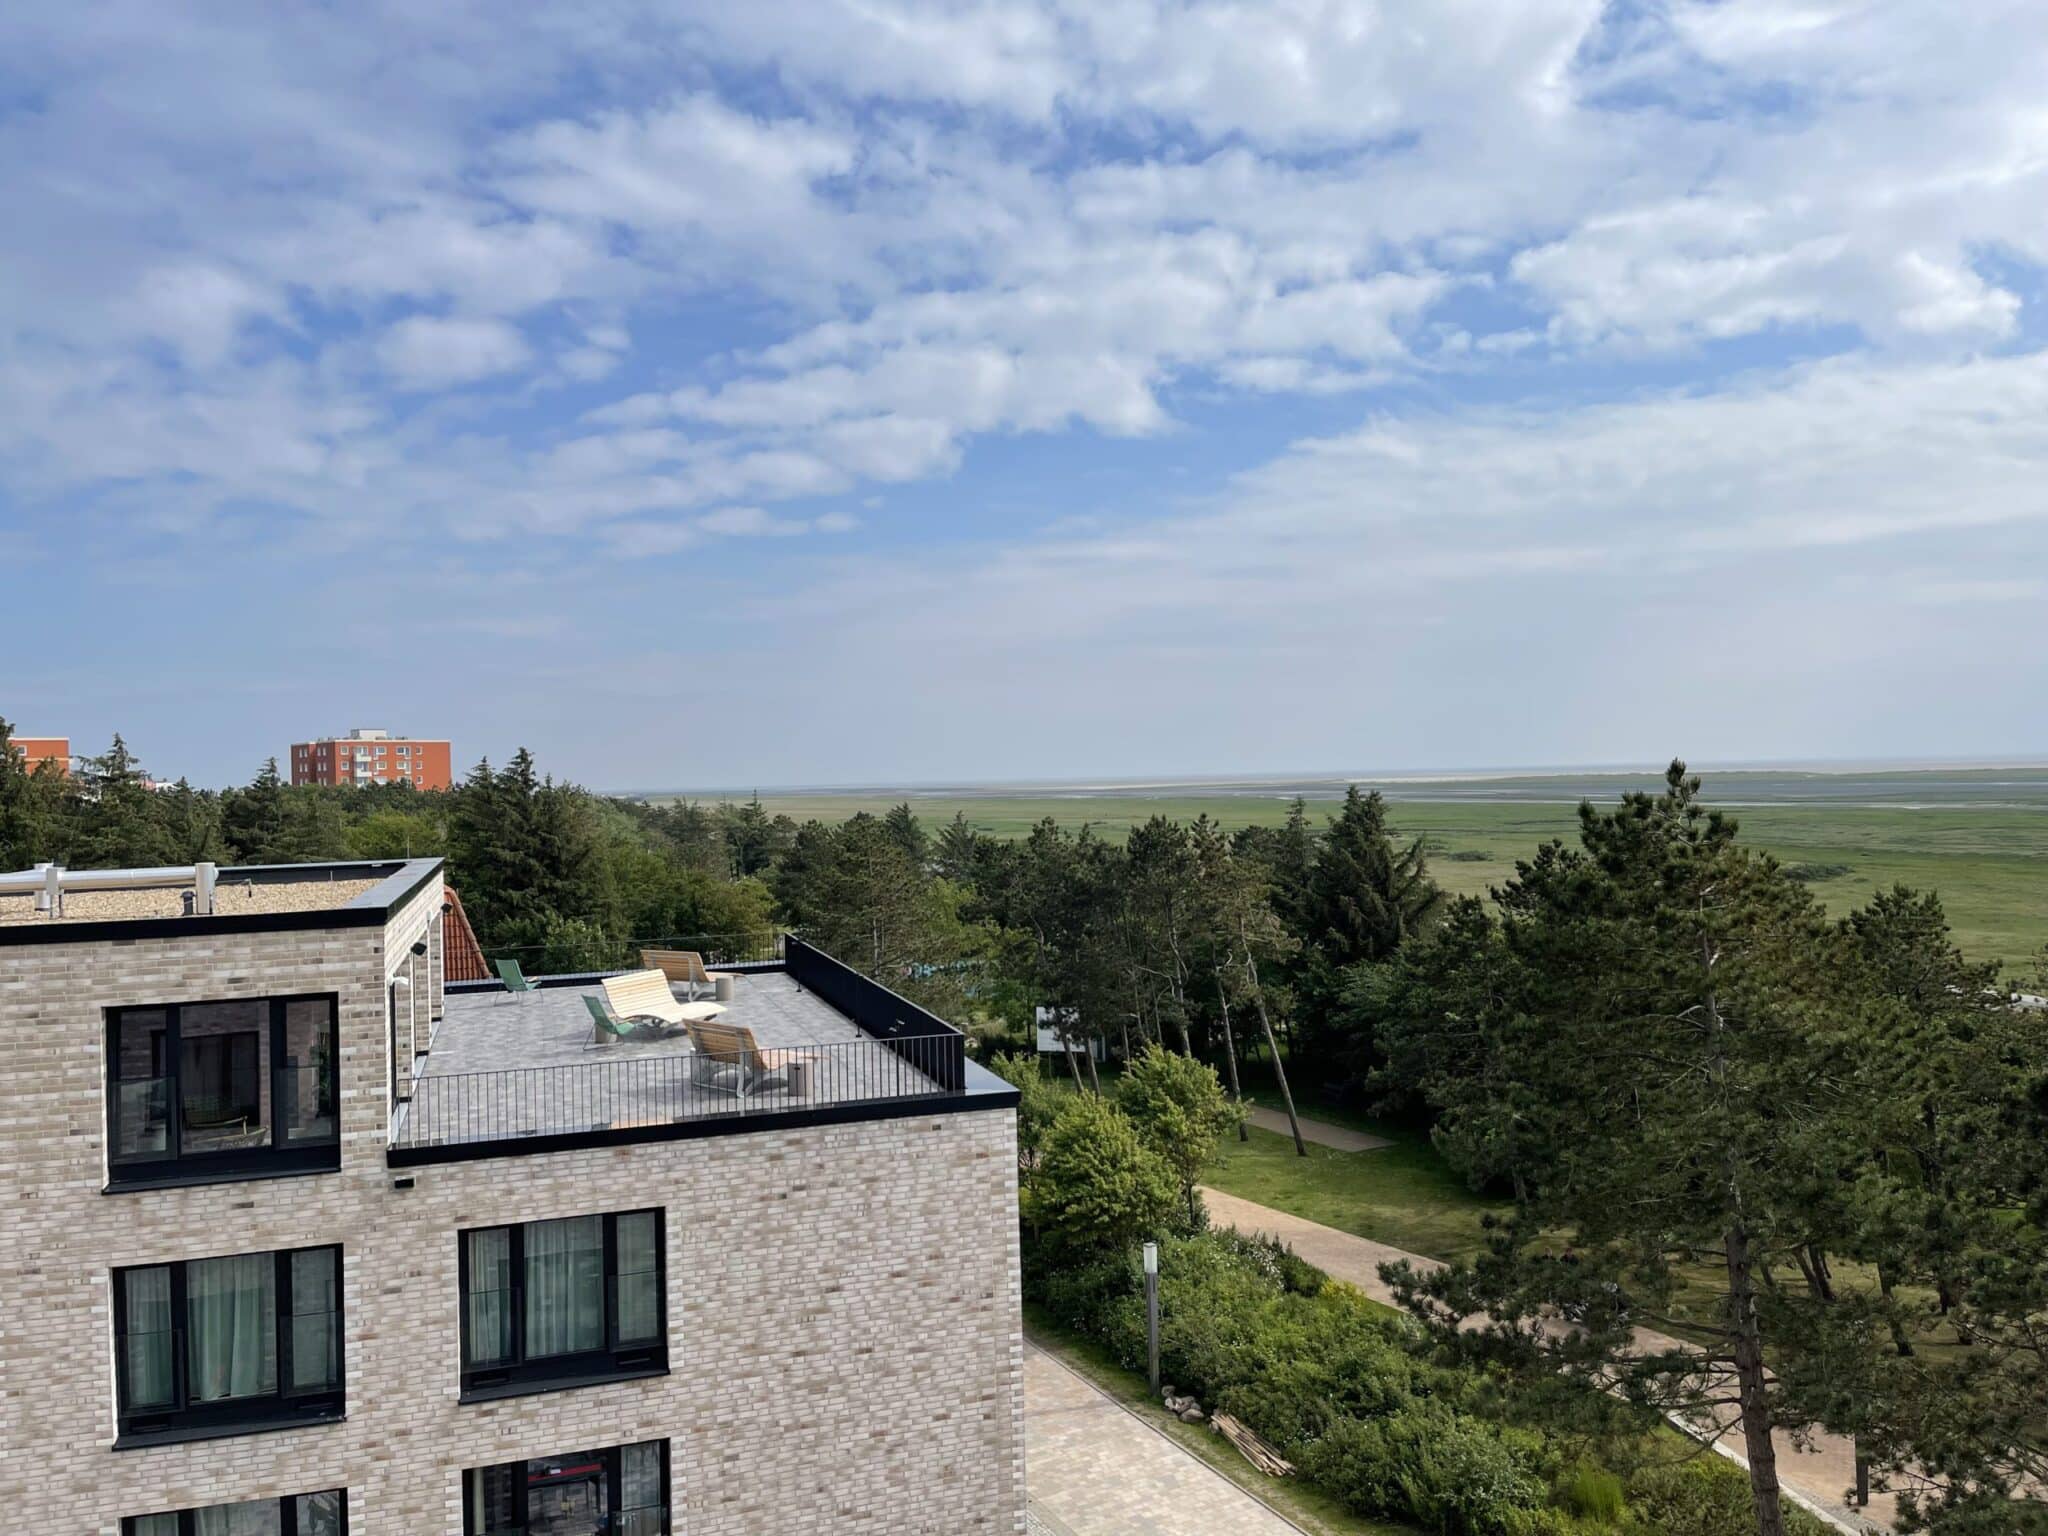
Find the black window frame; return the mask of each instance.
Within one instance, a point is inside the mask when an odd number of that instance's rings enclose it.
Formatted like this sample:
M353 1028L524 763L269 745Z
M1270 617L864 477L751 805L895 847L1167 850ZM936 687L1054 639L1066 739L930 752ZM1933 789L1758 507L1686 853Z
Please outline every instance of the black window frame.
M616 1524L623 1500L623 1452L631 1445L654 1444L660 1446L661 1536L672 1536L674 1529L671 1440L663 1437L650 1440L621 1442L595 1452L604 1458L609 1523ZM520 1469L513 1482L514 1502L513 1523L486 1534L490 1536L521 1536L530 1520L531 1475L526 1470L533 1462L553 1459L543 1456L465 1469L462 1475L463 1505L462 1536L472 1536L477 1521L472 1473L503 1468Z
M346 1414L347 1366L346 1294L343 1247L338 1244L321 1244L291 1249L254 1251L272 1257L276 1387L272 1394L196 1404L190 1401L191 1380L188 1347L189 1265L217 1258L248 1258L251 1254L210 1255L116 1268L111 1272L116 1389L117 1448L169 1443L340 1421ZM171 1404L130 1409L127 1286L130 1274L166 1268L170 1272L169 1304L172 1329ZM325 1252L333 1255L335 1381L314 1390L292 1390L292 1261L295 1255Z
M298 1528L297 1500L323 1493L335 1493L340 1495L338 1536L348 1536L350 1502L347 1487L314 1490L300 1494L281 1495L278 1499L280 1536L305 1536ZM145 1515L124 1517L121 1526L122 1536L137 1536L143 1520L154 1520L166 1515L176 1515L179 1536L197 1536L197 1517L203 1510L224 1507L224 1504L191 1507L173 1511L160 1511ZM264 1502L244 1500L227 1503Z
M528 1228L551 1218L462 1229L457 1232L459 1348L462 1402L479 1401L667 1374L669 1367L669 1323L666 1258L666 1207L655 1206L580 1215L602 1217L604 1268L605 1345L597 1350L529 1358L525 1333L525 1235ZM512 1324L512 1354L505 1363L471 1366L471 1238L478 1233L507 1231L510 1287L507 1303ZM625 1343L619 1337L619 1256L616 1226L620 1218L642 1215L655 1217L655 1271L661 1335L657 1341Z
M325 991L247 998L223 998L118 1006L104 1010L105 1122L109 1189L168 1186L191 1182L337 1170L340 1166L340 993ZM266 1005L270 1065L269 1114L262 1146L208 1152L184 1152L181 1019L184 1009L253 1003ZM280 1106L285 1100L287 1020L291 1004L325 1003L328 1009L327 1058L332 1080L327 1086L334 1108L332 1133L321 1137L302 1136L287 1145L278 1143ZM122 1155L118 1149L121 1021L130 1014L159 1014L164 1016L157 1075L165 1080L165 1150L160 1154Z

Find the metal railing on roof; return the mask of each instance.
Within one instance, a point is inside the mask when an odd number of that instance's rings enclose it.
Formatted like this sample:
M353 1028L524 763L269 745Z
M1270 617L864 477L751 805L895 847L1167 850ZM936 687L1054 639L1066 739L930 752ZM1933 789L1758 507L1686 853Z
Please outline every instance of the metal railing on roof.
M964 1082L965 1040L956 1030L940 1035L859 1040L754 1051L714 1050L614 1058L573 1064L418 1077L392 1118L392 1149L419 1149L636 1131L745 1114L770 1114L948 1096Z

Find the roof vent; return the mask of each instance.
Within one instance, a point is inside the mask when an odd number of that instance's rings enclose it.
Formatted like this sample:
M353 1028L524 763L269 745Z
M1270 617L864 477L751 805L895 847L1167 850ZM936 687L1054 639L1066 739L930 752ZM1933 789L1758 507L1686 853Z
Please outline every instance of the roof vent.
M63 909L63 866L55 863L45 863L36 867L43 878L43 885L36 898L36 909L52 917L61 917Z

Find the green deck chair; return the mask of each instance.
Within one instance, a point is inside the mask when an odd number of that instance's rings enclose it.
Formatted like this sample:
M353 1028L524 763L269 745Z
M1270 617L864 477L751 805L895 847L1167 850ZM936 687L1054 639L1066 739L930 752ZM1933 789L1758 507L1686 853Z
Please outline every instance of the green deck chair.
M496 971L505 988L507 996L522 996L532 994L538 990L537 983L525 977L518 961L510 959L501 959L493 962Z
M592 1043L601 1045L613 1040L662 1039L681 1033L680 1029L673 1029L654 1020L639 1020L622 1018L614 1014L603 999L594 994L585 993L581 996L593 1020Z

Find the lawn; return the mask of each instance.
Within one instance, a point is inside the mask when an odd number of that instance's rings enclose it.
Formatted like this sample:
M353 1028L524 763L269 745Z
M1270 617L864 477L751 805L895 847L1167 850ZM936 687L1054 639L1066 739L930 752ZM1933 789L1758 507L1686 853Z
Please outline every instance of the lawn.
M1509 1203L1473 1193L1423 1136L1406 1128L1333 1107L1302 1105L1303 1115L1386 1137L1391 1145L1367 1152L1342 1152L1310 1142L1306 1158L1297 1154L1289 1137L1252 1128L1248 1144L1230 1140L1203 1182L1229 1194L1419 1255L1454 1262L1476 1256L1483 1249L1482 1219L1488 1212L1506 1215ZM1697 1343L1713 1342L1709 1335L1684 1320L1714 1317L1724 1292L1725 1276L1709 1265L1681 1265L1666 1330ZM1930 1319L1916 1334L1922 1351L1944 1356L1958 1346L1952 1331ZM1836 1279L1848 1286L1873 1286L1876 1278L1857 1264L1836 1258ZM1263 1085L1247 1092L1253 1102L1278 1109L1278 1093Z
M1454 1261L1476 1255L1482 1247L1481 1218L1489 1211L1505 1213L1505 1204L1474 1194L1423 1138L1399 1128L1353 1119L1358 1128L1391 1138L1391 1146L1369 1152L1348 1153L1309 1143L1307 1158L1298 1156L1289 1137L1253 1128L1248 1143L1231 1142L1205 1181L1229 1194L1422 1255Z
M1365 1519L1346 1511L1339 1501L1298 1480L1269 1477L1250 1465L1235 1449L1205 1425L1187 1425L1168 1413L1152 1396L1143 1375L1123 1369L1098 1343L1060 1328L1033 1305L1025 1305L1026 1337L1159 1431L1312 1536L1414 1536L1415 1527Z

